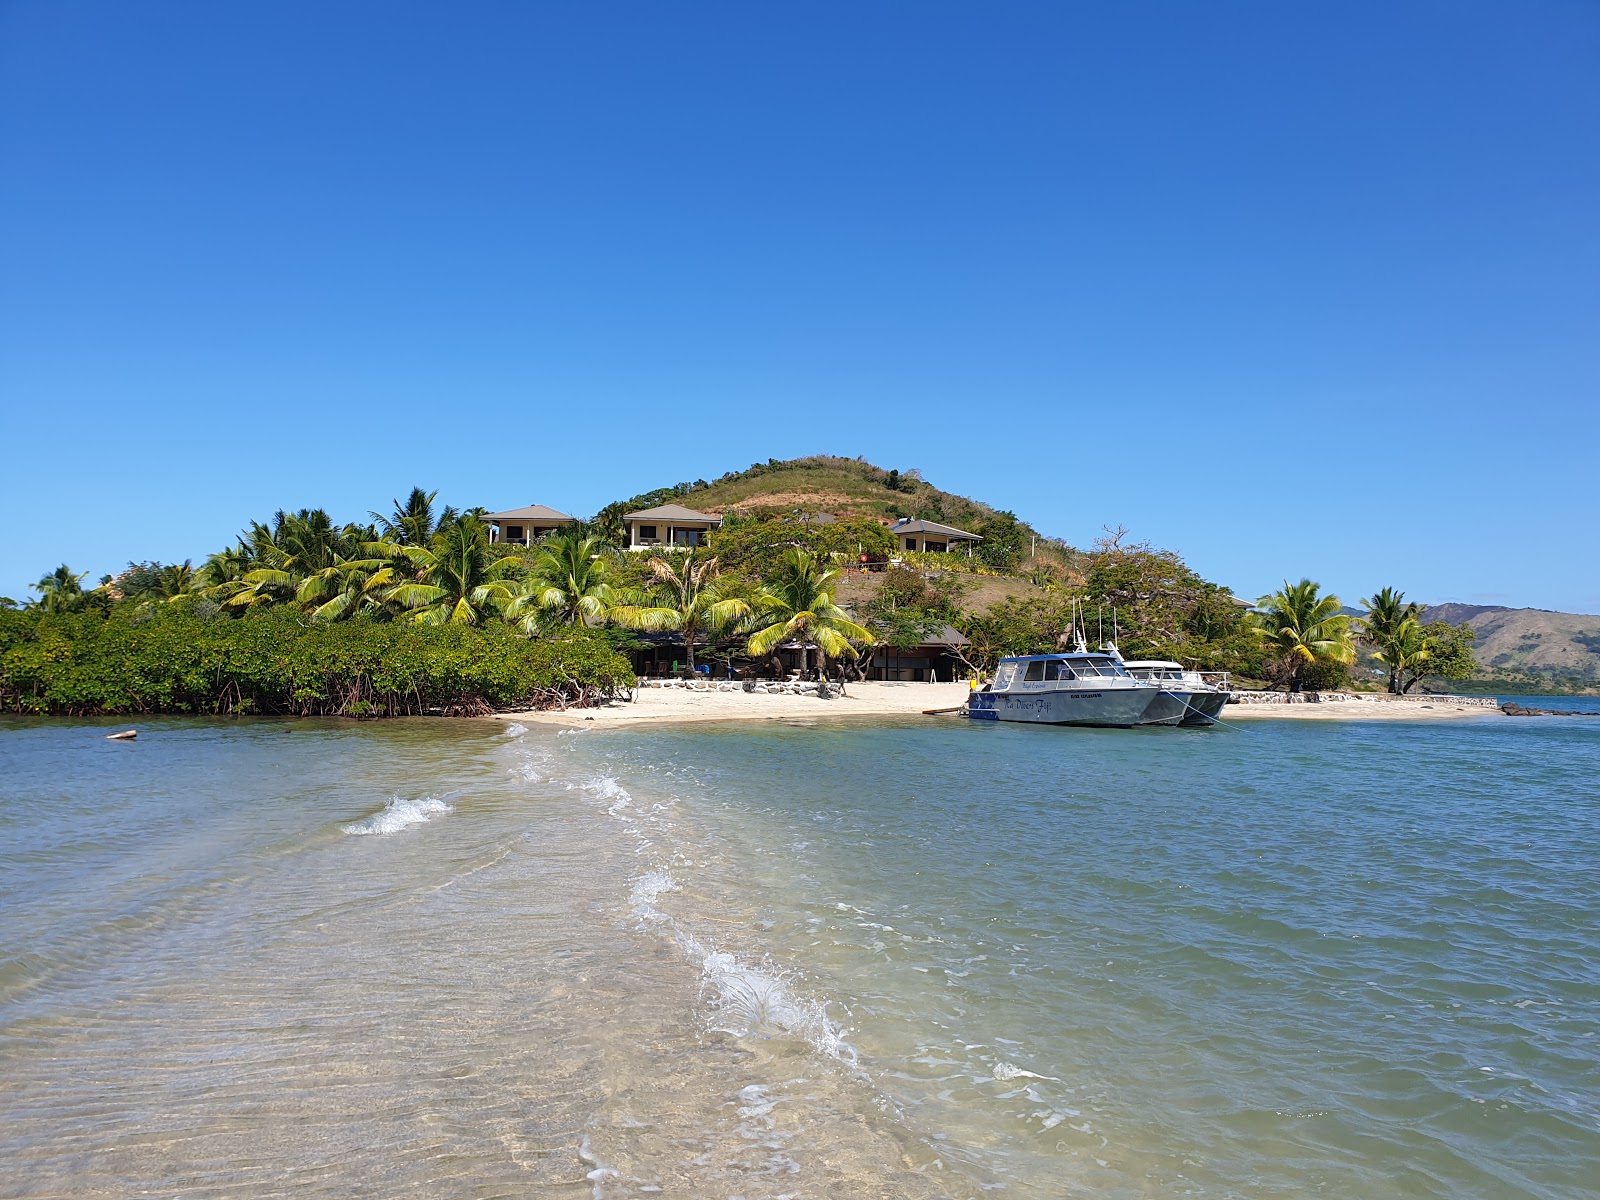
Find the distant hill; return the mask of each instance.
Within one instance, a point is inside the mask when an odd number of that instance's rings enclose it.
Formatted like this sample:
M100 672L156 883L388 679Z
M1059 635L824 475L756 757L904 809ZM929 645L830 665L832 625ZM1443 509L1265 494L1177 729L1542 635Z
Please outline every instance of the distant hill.
M1448 603L1426 607L1423 614L1424 622L1439 621L1472 627L1477 636L1473 653L1481 669L1490 677L1527 682L1544 680L1561 687L1592 687L1600 685L1600 615L1569 614L1539 610Z

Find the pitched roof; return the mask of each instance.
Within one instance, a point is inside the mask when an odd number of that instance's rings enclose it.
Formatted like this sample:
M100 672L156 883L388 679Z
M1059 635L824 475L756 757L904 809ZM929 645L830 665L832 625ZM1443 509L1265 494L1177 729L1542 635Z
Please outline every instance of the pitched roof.
M574 518L551 508L540 505L531 505L526 507L497 513L487 514L483 517L483 521L494 522L522 521L533 523L542 523L546 522L560 524L571 522Z
M890 532L897 535L905 533L920 533L956 539L975 540L983 540L981 536L949 526L930 521L905 519L890 528Z
M697 522L720 523L721 517L714 515L701 513L676 504L669 504L646 510L624 514L624 520L693 521Z

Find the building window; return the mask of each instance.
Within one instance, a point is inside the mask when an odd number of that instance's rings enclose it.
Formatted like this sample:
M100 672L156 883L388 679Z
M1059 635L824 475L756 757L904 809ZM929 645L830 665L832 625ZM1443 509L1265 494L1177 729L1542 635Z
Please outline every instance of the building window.
M638 528L638 535L641 540L652 541L657 538L657 526L653 525L640 525Z
M506 527L506 541L518 542L522 541L524 537L524 531L522 526L514 525L510 525Z
M696 530L674 529L673 542L678 546L695 547L702 545L702 531Z
M909 551L916 551L916 539L907 537L905 540L905 549Z
M927 552L946 552L949 544L942 542L925 542L924 547Z

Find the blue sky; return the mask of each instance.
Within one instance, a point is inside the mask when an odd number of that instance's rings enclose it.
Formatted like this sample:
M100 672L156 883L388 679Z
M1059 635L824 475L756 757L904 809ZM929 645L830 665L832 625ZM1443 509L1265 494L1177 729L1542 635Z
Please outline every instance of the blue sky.
M0 533L0 593L14 596L63 560L97 578L133 559L198 560L274 508L319 505L354 520L420 482L458 505L546 503L579 514L654 486L812 452L860 455L1001 506L1078 545L1119 523L1249 596L1307 574L1351 599L1392 583L1415 597L1599 611L1600 9L1591 3L976 5L130 4L0 2L0 415L9 519Z

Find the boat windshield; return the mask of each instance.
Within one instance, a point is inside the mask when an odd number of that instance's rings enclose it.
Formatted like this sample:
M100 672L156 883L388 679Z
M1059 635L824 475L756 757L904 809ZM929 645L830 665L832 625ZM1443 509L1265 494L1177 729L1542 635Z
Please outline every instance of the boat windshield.
M1012 684L1017 672L1017 665L1014 661L1000 664L992 687L997 690L1005 690Z
M1073 665L1079 677L1127 677L1128 673L1121 665L1108 658L1095 658L1074 660Z

